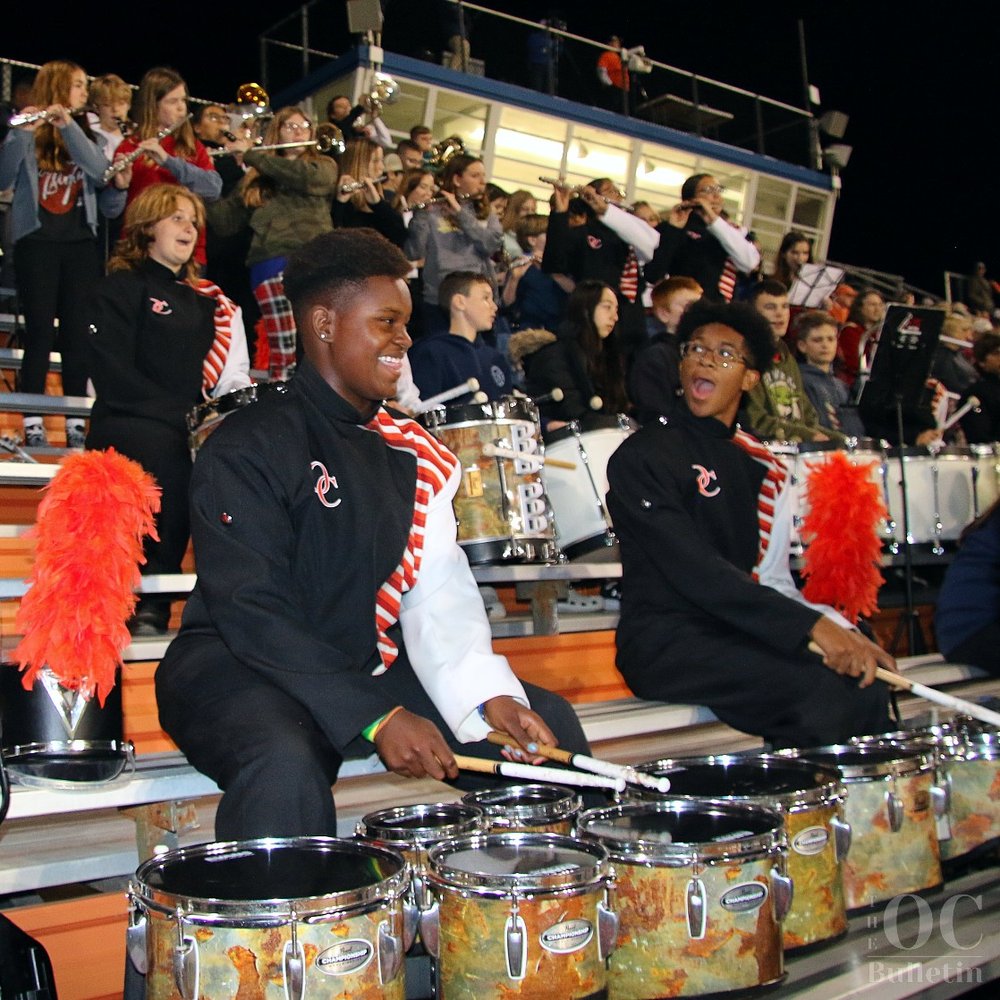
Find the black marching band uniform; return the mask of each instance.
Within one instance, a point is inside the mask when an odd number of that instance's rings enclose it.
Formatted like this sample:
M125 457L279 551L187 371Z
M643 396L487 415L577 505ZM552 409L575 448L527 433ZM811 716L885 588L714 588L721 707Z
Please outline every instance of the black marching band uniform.
M852 735L885 732L889 727L885 684L860 689L856 678L839 676L806 649L809 632L824 612L849 629L849 623L831 609L807 603L795 588L788 569L790 511L785 469L756 439L713 418L697 418L679 401L671 417L654 421L626 440L610 460L608 505L623 552L623 596L617 638L617 666L633 691L641 698L708 705L721 720L742 731L759 735L776 746L813 746L839 742Z

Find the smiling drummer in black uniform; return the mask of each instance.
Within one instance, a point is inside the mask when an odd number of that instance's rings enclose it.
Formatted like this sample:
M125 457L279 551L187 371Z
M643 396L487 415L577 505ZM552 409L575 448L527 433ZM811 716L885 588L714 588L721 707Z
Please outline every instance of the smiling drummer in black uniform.
M742 395L756 386L773 349L769 324L747 306L702 303L694 305L680 323L682 399L672 417L649 424L623 443L609 463L609 507L621 545L624 575L622 609L617 636L617 665L634 692L644 698L708 705L725 723L781 746L831 744L853 735L887 731L887 688L873 682L876 666L895 667L891 656L857 632L833 609L808 603L795 588L788 567L790 511L786 469L756 440L734 424ZM823 658L807 649L810 641L823 650Z
M335 816L330 787L344 758L378 752L388 769L409 777L457 778L454 749L500 728L522 743L560 741L569 750L584 750L586 742L573 709L559 697L518 681L505 659L492 653L489 623L467 562L457 544L452 500L462 473L454 456L418 424L381 406L395 393L409 339L410 295L404 280L410 265L398 249L369 229L325 233L291 256L283 279L307 353L288 389L231 415L200 450L192 480L192 528L199 579L186 607L181 631L155 674L161 723L190 761L225 790L215 819L218 839L335 834ZM496 756L485 742L475 749L479 756Z

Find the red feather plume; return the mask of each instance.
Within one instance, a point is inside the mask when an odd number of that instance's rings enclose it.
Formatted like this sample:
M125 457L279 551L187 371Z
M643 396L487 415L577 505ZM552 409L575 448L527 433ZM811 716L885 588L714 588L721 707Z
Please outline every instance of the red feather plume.
M816 465L806 479L805 497L810 510L803 519L803 539L807 544L803 558L804 594L808 600L833 606L854 624L861 615L870 615L876 610L878 589L884 580L878 568L881 546L877 524L887 516L880 488L869 477L869 465L853 465L843 452L832 452L829 460Z
M47 666L64 688L81 690L89 699L96 692L102 706L115 681L115 673L130 638L126 623L136 607L133 589L140 581L139 565L145 562L141 547L146 534L156 539L154 516L160 509L160 490L155 481L139 464L109 449L67 456L46 490L32 534L37 538L35 565L28 582L32 584L20 604L14 625L24 636L11 657L23 672L22 685L30 690L39 670Z

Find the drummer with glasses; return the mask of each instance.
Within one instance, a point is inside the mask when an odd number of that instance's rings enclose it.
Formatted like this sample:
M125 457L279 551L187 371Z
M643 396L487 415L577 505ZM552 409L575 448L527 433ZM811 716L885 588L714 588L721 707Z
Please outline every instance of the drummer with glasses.
M701 302L692 306L680 322L682 398L671 415L648 424L622 444L610 460L608 505L621 547L623 568L621 616L617 634L617 666L637 696L654 700L707 705L725 723L779 746L809 746L841 742L851 736L886 731L888 692L883 684L873 684L877 666L894 667L893 657L855 631L833 608L808 603L797 590L789 573L790 493L785 469L760 442L735 425L741 398L758 384L774 347L769 324L750 307Z
M154 476L163 493L157 521L158 539L145 539L143 574L179 574L190 533L187 496L192 463L187 438L187 414L195 405L250 385L248 352L241 311L216 285L199 277L193 254L206 217L200 197L177 185L159 184L145 188L128 207L123 234L108 265L109 275L98 284L88 309L92 380L96 393L86 447L91 449L113 448L136 461ZM143 598L129 626L134 635L163 634L168 628L170 600Z

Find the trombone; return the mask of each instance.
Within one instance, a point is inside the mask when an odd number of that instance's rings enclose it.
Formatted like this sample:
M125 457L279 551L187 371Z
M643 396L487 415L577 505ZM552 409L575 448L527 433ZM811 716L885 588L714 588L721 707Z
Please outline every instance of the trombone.
M324 153L329 151L335 146L335 140L331 136L324 134L314 139L264 145L254 145L245 150L213 149L208 151L210 157L218 157L253 151L270 151L294 148L314 147L318 151Z

